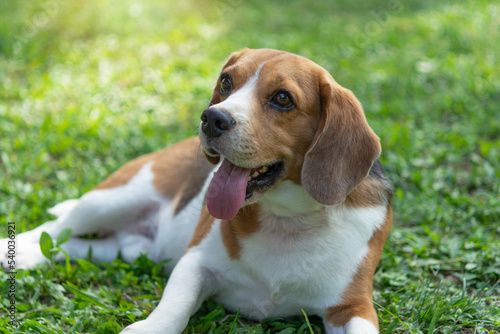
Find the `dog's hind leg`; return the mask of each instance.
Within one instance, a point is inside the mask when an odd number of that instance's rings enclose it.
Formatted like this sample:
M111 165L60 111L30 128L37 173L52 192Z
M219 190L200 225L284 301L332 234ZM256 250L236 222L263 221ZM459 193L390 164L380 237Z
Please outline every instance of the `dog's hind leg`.
M55 206L50 212L60 216L57 219L46 223L30 231L16 236L16 267L28 268L45 261L38 244L42 232L47 232L52 238L56 238L60 232L67 228L72 229L72 236L79 236L94 233L108 236L107 241L90 243L97 259L101 258L116 257L119 251L108 251L121 248L119 246L113 247L114 241L113 237L119 231L132 230L136 233L146 237L154 235L158 222L158 212L163 205L167 205L169 201L158 193L152 184L153 176L151 170L151 164L147 163L126 184L112 188L93 190L83 195L80 199L67 201ZM0 243L0 252L6 252L8 239L2 239ZM4 264L7 257L0 259ZM81 240L80 244L86 241ZM74 254L77 258L79 254Z

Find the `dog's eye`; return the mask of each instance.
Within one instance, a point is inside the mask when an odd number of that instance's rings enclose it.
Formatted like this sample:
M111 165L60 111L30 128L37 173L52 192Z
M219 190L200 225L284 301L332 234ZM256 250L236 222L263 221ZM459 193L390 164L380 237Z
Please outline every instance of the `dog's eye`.
M230 93L232 89L232 82L230 78L226 76L224 77L222 77L220 83L221 88L220 89L220 93L224 95Z
M273 97L271 101L272 101L273 104L281 109L288 110L292 108L294 106L293 101L289 93L287 92L282 91L278 91Z

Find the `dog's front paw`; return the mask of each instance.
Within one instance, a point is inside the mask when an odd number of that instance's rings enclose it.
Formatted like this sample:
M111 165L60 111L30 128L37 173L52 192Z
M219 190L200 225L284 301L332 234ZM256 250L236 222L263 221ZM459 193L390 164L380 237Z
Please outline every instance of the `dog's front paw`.
M379 333L377 329L372 322L369 321L365 319L358 317L353 317L347 324L345 327L345 333L348 334L377 334Z
M120 334L137 334L141 332L136 329L134 329L134 325L138 323L134 323L134 324L128 326L119 333Z
M181 334L185 326L180 326L180 324L174 323L169 323L169 321L162 321L159 319L154 319L148 318L148 319L137 322L130 325L125 328L120 334Z
M120 334L144 334L149 333L153 334L158 333L168 333L170 332L164 331L159 331L157 327L156 326L152 326L145 320L144 320L132 324L126 327Z
M127 327L122 331L121 330L120 334L137 334L142 333L139 330L135 329L132 327L134 325L131 325Z

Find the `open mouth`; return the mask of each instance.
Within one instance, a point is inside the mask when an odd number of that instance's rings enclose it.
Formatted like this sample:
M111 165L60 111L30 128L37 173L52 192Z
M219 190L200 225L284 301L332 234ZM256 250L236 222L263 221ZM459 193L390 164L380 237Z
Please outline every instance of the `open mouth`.
M271 186L278 177L283 168L284 163L281 161L268 165L258 168L251 170L246 189L245 199L249 199L253 195L253 191L263 190Z
M273 185L280 175L284 167L284 161L279 161L264 165L257 168L246 168L238 166L229 161L228 159L224 158L218 170L213 176L207 191L207 207L212 216L216 218L228 220L233 219L245 201L250 199L255 191L261 191Z

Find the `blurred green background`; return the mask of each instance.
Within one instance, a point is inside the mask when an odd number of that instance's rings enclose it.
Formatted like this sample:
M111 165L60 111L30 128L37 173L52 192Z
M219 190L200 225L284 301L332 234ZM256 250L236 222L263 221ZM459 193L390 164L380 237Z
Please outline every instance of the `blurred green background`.
M60 0L2 0L0 10L0 225L13 220L24 231L52 218L45 209L65 199L79 197L126 161L196 134L200 115L209 101L220 67L230 53L244 47L282 49L308 57L327 69L340 84L352 90L363 104L369 122L382 141L384 166L395 187L394 208L394 227L375 278L375 298L383 333L498 333L500 324L500 195L500 82L499 77L500 3L496 1L400 1L396 0L303 2L299 1L229 0L202 1ZM103 314L90 302L78 296L56 293L68 277L59 275L57 267L41 266L38 270L18 274L21 286L19 321L25 325L15 332L25 333L28 328L40 333L113 333L137 317L143 319L159 300L143 298L126 304L118 291L128 291L133 298L149 293L157 296L166 280L151 263L146 269L131 268L135 278L117 279L127 273L122 262L94 272L107 277L111 292L99 288L99 278L77 279L79 288L116 307L114 314ZM191 322L188 333L226 332L234 319L219 306L208 302ZM274 320L259 325L244 319L236 322L235 333L283 333L306 332L304 319ZM74 279L83 274L82 264L74 264ZM321 323L313 318L313 331L322 332ZM59 314L51 309L72 309L70 313ZM83 265L88 272L93 270L88 263ZM3 278L0 289L8 289ZM2 226L0 236L8 234Z

